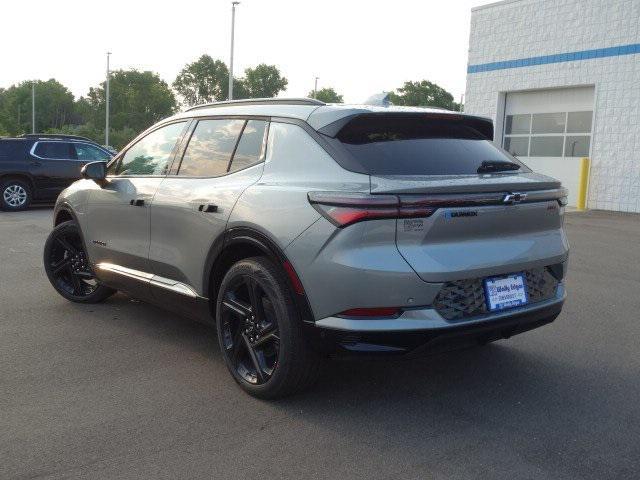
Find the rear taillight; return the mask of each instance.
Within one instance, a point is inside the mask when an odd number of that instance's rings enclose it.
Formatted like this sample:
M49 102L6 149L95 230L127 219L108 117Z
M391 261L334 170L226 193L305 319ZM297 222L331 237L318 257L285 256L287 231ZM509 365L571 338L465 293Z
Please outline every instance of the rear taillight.
M338 227L344 227L360 221L380 219L405 218L428 217L437 209L403 201L395 195L373 195L357 193L309 192L308 197L310 203L326 218Z

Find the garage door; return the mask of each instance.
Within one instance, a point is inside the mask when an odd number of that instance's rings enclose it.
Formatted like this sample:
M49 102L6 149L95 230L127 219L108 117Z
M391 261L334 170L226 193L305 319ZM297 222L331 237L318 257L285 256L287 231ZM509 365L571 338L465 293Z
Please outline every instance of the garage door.
M525 92L510 92L506 94L504 128L502 141L503 147L520 159L533 170L559 179L569 190L569 204L575 206L577 201L580 157L590 157L591 140L593 120L594 87L577 87L575 88L529 91Z

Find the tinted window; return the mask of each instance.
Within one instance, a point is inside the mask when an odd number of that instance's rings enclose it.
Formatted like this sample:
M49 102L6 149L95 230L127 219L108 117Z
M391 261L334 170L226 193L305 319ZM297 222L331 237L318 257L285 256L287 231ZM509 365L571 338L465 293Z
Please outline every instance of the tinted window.
M172 151L185 125L185 121L168 125L155 130L144 137L131 147L124 155L116 167L116 175L162 175L166 174L168 169Z
M70 159L74 158L74 151L72 154L71 145L66 142L39 142L36 146L34 153L36 156L47 159Z
M266 121L250 120L246 124L232 160L230 172L241 170L259 162L260 158L266 125Z
M72 146L75 148L76 156L78 160L87 161L110 160L111 155L99 148L93 145L76 143Z
M178 174L185 176L218 176L226 174L232 154L245 121L234 119L222 119L218 120L205 120L199 121L192 135L183 157Z
M506 161L515 162L514 158L498 148L482 134L459 119L433 118L426 116L399 116L363 115L354 119L339 132L337 138L344 146L371 174L384 175L440 175L475 174L483 161Z

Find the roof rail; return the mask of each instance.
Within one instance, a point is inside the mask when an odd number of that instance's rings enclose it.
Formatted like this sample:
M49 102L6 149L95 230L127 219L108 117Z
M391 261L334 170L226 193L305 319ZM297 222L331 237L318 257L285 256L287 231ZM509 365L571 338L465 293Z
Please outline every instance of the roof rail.
M184 111L191 111L204 108L210 108L240 105L272 105L276 104L283 105L304 105L321 106L326 105L324 102L310 98L257 98L253 99L229 100L203 104L192 106Z
M83 140L92 142L96 143L94 141L88 138L83 136L64 134L39 134L24 134L19 137L22 138L49 138L56 139L54 138Z

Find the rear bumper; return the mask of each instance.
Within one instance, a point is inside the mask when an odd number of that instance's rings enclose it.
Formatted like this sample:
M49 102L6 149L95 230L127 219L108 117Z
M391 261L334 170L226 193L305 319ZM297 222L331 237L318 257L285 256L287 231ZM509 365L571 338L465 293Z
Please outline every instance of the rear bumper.
M413 355L434 353L481 344L504 338L537 328L553 321L560 313L566 296L564 284L560 283L554 298L524 307L493 314L461 320L445 320L433 308L408 310L396 319L378 319L364 320L329 317L316 322L308 329L313 343L322 353L383 354L409 354Z

